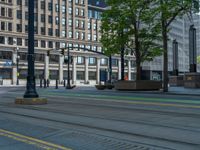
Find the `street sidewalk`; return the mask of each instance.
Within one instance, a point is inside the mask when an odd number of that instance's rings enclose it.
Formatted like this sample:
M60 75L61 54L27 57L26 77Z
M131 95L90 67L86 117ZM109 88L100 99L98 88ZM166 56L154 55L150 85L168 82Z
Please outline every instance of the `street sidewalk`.
M162 90L158 91L119 91L121 92L125 92L123 93L128 92L138 93L155 94L161 94L178 95L185 95L200 96L200 88L190 88L178 87L172 86L171 88L170 86L167 93L163 93ZM93 86L95 85L77 85L75 89L73 90L78 90L85 91L83 90L90 91L97 91L95 87ZM20 87L25 87L25 85L0 85L0 88L7 88L11 87L15 88ZM50 88L55 88L55 85L50 85L49 89ZM63 85L59 85L59 88L64 88ZM40 85L37 85L37 87L38 89ZM111 91L106 89L106 90L103 91Z

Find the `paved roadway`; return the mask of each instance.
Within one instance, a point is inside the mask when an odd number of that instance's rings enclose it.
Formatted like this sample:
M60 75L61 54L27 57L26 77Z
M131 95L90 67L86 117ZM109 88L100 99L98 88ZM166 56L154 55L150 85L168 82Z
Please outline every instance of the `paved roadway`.
M57 90L53 88L45 89L38 89L40 96L48 98L48 105L35 105L31 106L21 105L14 105L14 97L21 97L24 93L24 87L15 88L11 87L9 88L0 88L0 150L38 150L42 149L55 150L106 150L200 150L200 101L199 96L173 95L137 92L121 92L112 90L100 91L90 87L78 87L72 90L68 90L61 88Z

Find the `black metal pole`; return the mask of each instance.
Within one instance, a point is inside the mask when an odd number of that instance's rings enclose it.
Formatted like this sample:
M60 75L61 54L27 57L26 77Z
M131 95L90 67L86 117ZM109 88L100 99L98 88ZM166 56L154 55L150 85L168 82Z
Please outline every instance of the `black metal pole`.
M28 74L27 78L26 91L24 95L24 98L35 98L39 97L39 96L36 91L35 78L34 61L35 61L34 58L34 0L29 0L28 3L29 4L28 9L28 13L29 18L28 23L28 57L27 55L28 63Z
M110 54L109 59L109 81L111 84L112 80L112 56Z
M174 76L178 76L178 42L175 40L173 40L173 74Z
M19 58L18 53L18 49L17 51L17 56L16 61L17 65L16 63L17 67L16 65L17 73L17 81L16 85L19 85L19 60L18 56Z
M67 87L67 89L71 87L70 82L70 50L68 46L68 52L67 50L68 55L68 59L67 63L68 71L67 84L66 89Z
M191 24L189 31L189 54L190 68L190 72L195 72L197 71L196 67L197 69L196 64L196 29L193 24L192 26Z
M121 50L121 80L124 80L124 45Z

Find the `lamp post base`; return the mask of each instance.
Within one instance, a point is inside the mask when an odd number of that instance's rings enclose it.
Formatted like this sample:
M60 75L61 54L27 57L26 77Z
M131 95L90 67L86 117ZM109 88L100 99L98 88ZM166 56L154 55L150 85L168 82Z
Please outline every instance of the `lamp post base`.
M16 98L15 100L15 104L28 105L38 105L47 104L47 99L45 98Z

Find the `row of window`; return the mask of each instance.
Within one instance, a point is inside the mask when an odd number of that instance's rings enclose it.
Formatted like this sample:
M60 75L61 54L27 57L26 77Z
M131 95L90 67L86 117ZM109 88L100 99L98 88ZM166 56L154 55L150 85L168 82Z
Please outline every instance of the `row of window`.
M10 51L0 51L0 59L11 60L12 60L12 52ZM45 60L45 55L43 54L36 53L35 56L35 61L38 62L44 62ZM49 60L50 63L59 63L59 55L50 55ZM75 62L79 65L83 65L85 62L85 57L79 56L77 56L77 62ZM89 57L88 60L88 64L91 65L96 65L97 63L97 58L93 57ZM25 61L27 60L27 54L23 52L18 52L18 53L20 60ZM106 58L102 58L100 61L100 65L104 66L108 65L108 59ZM118 59L114 59L113 57L112 61L112 65L113 67L117 67L118 65ZM134 67L135 67L135 61L131 61L131 66ZM128 66L128 60L125 60L125 66ZM70 63L74 62L73 61L73 58L72 56Z
M0 16L3 17L7 17L12 18L13 17L12 10L11 8L1 7L0 5Z
M12 37L9 37L5 38L4 36L0 36L0 44L3 44L14 45L14 44L18 46L28 46L28 39L16 38L16 39ZM65 42L64 43L62 42L44 41L46 40L35 40L35 47L48 48L54 48L59 49L57 48L65 47L67 46ZM92 50L101 52L102 51L101 47L94 46L88 45L87 46L83 45L73 44L77 46L74 47L80 47L82 48L87 47L85 48L90 49Z
M12 4L13 1L11 0L0 0L0 2L11 4Z

